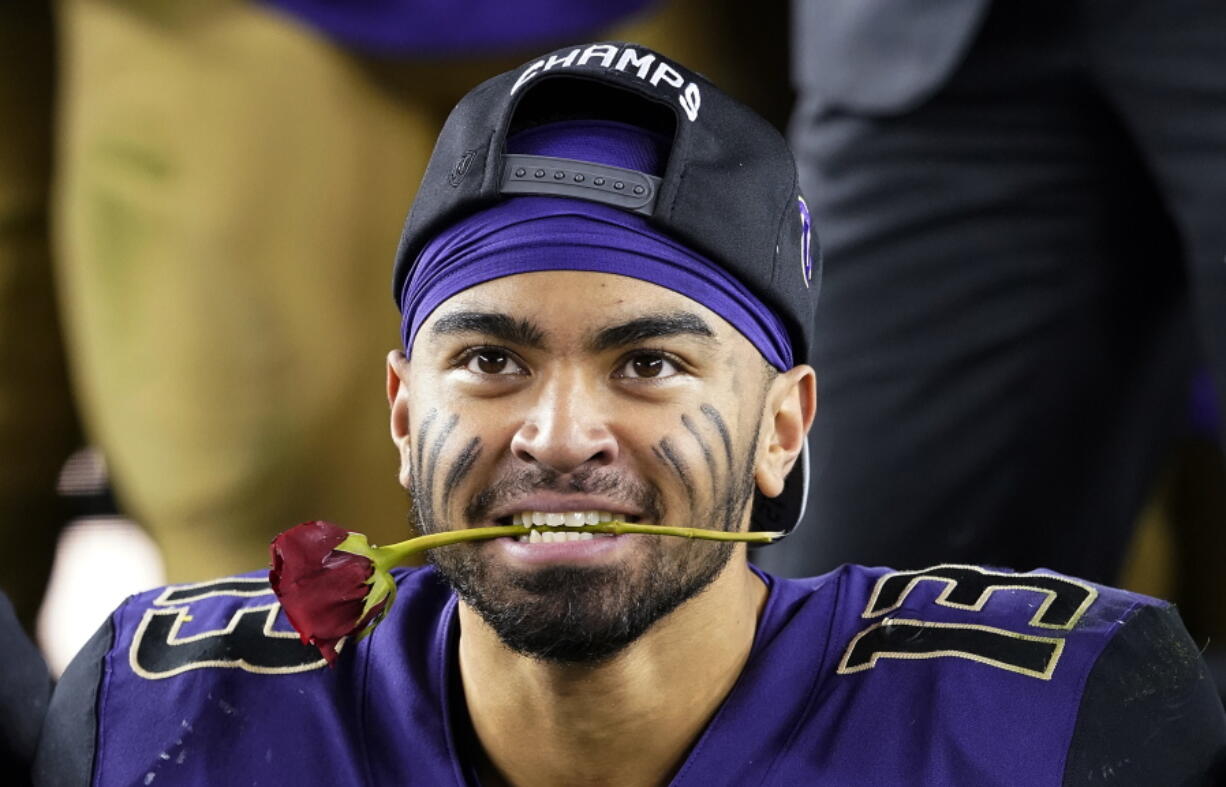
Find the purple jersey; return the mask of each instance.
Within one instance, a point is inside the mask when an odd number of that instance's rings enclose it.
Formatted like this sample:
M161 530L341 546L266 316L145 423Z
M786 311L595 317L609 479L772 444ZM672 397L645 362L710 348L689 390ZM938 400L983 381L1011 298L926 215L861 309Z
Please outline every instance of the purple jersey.
M1194 646L1169 604L1046 572L1017 574L967 566L941 566L912 573L848 566L821 577L791 581L763 575L770 591L749 659L740 678L675 775L672 785L1094 784L1110 772L1119 784L1172 783L1150 775L1203 774L1226 740L1226 719ZM396 571L400 591L390 615L367 640L344 647L334 670L294 636L262 575L150 591L127 600L73 664L54 698L37 773L44 783L217 785L351 784L475 785L473 739L456 674L457 599L431 568Z

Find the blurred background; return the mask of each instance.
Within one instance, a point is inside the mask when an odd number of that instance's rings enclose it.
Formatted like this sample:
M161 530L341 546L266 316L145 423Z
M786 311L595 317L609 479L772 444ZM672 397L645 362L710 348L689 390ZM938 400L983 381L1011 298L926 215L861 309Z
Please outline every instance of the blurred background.
M816 364L820 393L813 514L796 536L754 559L782 575L818 574L846 561L914 568L941 561L1059 570L1174 600L1226 687L1226 589L1217 577L1226 558L1226 491L1221 414L1226 367L1226 75L1220 51L1226 11L1208 0L1121 4L1109 17L1086 3L923 2L803 0L749 4L720 0L380 2L140 0L14 0L0 8L0 524L10 546L0 554L0 584L56 674L124 596L153 586L261 569L270 537L305 519L330 519L386 542L406 537L409 507L387 432L383 356L400 341L388 284L399 230L443 119L458 98L485 78L568 42L606 38L643 43L702 73L788 133L826 257Z

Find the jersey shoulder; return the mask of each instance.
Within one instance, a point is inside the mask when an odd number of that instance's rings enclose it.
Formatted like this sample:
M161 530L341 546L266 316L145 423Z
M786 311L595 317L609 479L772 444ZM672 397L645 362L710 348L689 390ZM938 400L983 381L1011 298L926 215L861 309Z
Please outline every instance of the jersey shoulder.
M259 774L273 768L278 780L298 770L340 784L359 779L354 736L360 724L363 680L370 662L369 637L356 653L345 654L355 643L343 643L336 669L329 669L316 647L303 643L288 621L269 584L266 570L201 582L157 588L128 598L119 606L70 665L54 693L37 761L41 784L101 782L130 783L160 776L179 784L210 783L206 759L190 756L193 751L228 751L227 765L234 773ZM415 587L423 583L422 569L396 572L402 606L414 607ZM326 742L303 749L305 739Z
M265 572L253 573L182 585L168 586L131 597L113 614L114 649L121 654L135 677L146 680L164 680L189 671L210 668L234 669L253 674L284 674L318 669L326 665L316 648L303 644L285 619Z
M130 597L112 616L115 652L122 651L134 675L151 680L168 678L188 671L209 668L231 669L255 675L289 674L319 670L327 665L316 647L303 643L291 626L271 588L266 570L201 582L162 587ZM394 570L402 608L414 605L422 586L432 586L430 572L422 568Z
M1050 679L1061 662L1081 661L1092 663L1107 641L1141 609L1170 607L1167 602L1042 569L1026 572L962 564L944 564L921 569L901 571L855 566L843 567L839 621L850 636L837 672L847 674L874 668L882 659L962 658L1041 679Z
M922 611L926 619L936 618L970 622L967 616L973 614L974 622L983 625L1013 626L1052 631L1107 629L1120 623L1120 612L1147 607L1168 607L1169 602L1043 569L1024 572L970 564L942 564L920 569L899 571L880 567L842 566L843 606L859 607L860 618L897 621Z
M1112 771L1124 784L1160 783L1172 773L1193 784L1217 767L1226 749L1226 716L1198 649L1172 603L1045 570L1018 572L974 565L942 565L907 571L850 566L840 569L840 600L836 609L834 683L875 705L889 699L924 717L931 740L976 740L975 751L994 752L982 766L1007 765L1001 773L1024 774L1034 783L1078 783ZM1011 761L1011 748L993 749L999 740L1016 740L1021 736L1028 742L1027 756ZM1010 708L1010 713L985 712L990 708ZM1049 719L1039 727L1030 720Z

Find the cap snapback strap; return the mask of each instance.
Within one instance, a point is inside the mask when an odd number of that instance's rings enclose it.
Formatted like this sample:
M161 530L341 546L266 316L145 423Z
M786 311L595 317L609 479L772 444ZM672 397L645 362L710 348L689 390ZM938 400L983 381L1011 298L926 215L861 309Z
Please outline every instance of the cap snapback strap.
M571 197L605 204L624 210L648 216L654 214L661 178L635 170L571 159L527 154L505 154L500 192L504 195L527 195Z

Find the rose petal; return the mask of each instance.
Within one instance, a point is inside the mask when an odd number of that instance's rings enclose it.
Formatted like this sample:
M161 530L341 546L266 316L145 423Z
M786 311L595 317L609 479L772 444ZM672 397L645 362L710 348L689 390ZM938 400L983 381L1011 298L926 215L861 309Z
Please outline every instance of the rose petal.
M372 618L372 614L363 615L366 599L372 588L368 581L375 567L370 558L333 549L349 536L348 531L326 522L314 521L299 525L278 535L270 545L272 569L269 576L270 583L289 619L303 641L314 644L329 663L333 664L337 656L335 646L341 639L359 632Z

